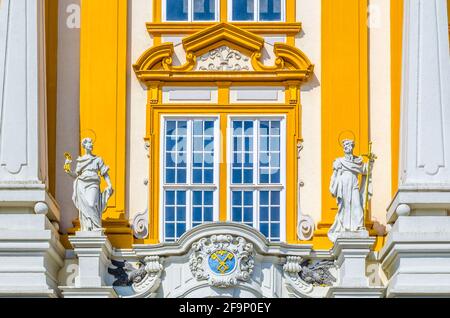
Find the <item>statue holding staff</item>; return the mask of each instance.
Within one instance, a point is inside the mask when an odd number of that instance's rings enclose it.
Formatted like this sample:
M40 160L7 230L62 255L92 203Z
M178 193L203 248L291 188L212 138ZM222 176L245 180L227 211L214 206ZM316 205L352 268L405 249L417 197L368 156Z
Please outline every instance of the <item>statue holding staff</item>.
M82 140L81 144L85 151L84 155L78 158L75 172L72 172L71 167L72 159L70 154L65 153L66 159L64 169L66 173L75 179L73 187L73 194L72 199L79 212L81 231L102 231L102 215L107 207L107 203L113 192L111 181L108 173L110 168L105 164L102 158L97 156L92 153L93 149L93 142L91 138L86 138ZM107 184L107 187L103 193L100 188L101 177L103 177Z
M369 154L365 156L369 159L367 163L364 162L362 157L358 157L353 154L355 143L353 140L345 139L342 144L345 156L335 160L333 164L333 172L330 183L330 189L331 195L337 199L338 211L335 220L328 233L329 239L334 243L341 232L351 232L364 231L364 215L368 210L368 201L371 195L371 172L376 156L371 151L371 144L369 147ZM361 184L360 186L358 178L361 174Z

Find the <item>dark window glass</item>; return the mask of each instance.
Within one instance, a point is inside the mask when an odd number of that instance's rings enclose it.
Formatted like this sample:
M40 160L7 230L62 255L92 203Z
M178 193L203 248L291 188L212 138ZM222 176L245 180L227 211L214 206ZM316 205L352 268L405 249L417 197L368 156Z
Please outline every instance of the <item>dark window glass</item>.
M166 0L166 17L167 21L187 21L188 19L188 0Z
M250 21L254 20L254 1L256 0L233 0L232 15L232 20L237 21Z
M281 21L281 0L260 0L259 15L259 20L262 21Z
M215 20L215 0L193 0L193 10L194 20L197 21L208 21Z

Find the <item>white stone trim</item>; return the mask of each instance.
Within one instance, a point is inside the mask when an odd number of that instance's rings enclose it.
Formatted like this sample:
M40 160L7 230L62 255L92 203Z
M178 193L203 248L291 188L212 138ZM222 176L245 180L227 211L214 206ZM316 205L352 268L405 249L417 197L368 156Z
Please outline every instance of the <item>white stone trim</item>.
M268 87L230 87L230 102L233 104L252 104L256 103L261 104L285 104L285 87Z
M163 87L162 91L164 104L196 104L200 103L209 104L213 104L218 102L218 87Z

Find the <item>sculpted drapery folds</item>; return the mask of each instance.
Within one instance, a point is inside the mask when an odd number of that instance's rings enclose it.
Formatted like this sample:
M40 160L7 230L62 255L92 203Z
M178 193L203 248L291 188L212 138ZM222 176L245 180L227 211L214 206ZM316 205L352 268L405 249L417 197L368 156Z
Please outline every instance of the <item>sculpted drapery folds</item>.
M85 155L81 156L77 159L76 172L72 172L70 168L66 169L66 173L75 178L73 189L73 194L72 199L76 207L79 211L79 215L81 227L81 231L97 231L102 229L102 215L107 207L107 203L113 192L111 181L108 173L109 169L105 164L102 158L97 156L92 153L93 149L93 143L91 138L85 138L82 142L82 146L85 150ZM106 180L107 187L103 193L100 189L101 176ZM70 167L72 160L66 159L66 166Z
M352 232L364 230L364 222L365 190L371 192L370 187L366 187L366 182L370 182L370 178L367 178L368 164L373 165L373 159L368 163L364 163L362 157L358 157L353 155L355 144L353 140L344 140L342 143L344 150L345 156L335 160L333 164L333 172L330 183L330 191L332 196L336 198L338 206L338 211L334 223L328 232L328 236L331 241L335 242L339 233L344 232ZM361 182L361 186L359 185L358 176L362 174Z

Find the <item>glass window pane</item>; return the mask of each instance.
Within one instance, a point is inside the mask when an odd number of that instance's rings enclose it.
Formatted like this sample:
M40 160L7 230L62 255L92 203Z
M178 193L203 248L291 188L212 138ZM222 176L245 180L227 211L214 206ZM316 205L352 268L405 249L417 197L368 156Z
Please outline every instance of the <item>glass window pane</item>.
M280 201L281 191L260 191L259 226L260 230L270 241L280 241L280 224L281 216Z
M204 222L212 222L213 220L213 208L211 207L207 207L206 209L205 207L204 216Z
M260 226L260 232L265 236L268 238L269 238L269 225L266 223L261 223Z
M184 207L178 207L177 210L177 221L185 221L186 219L186 208Z
M173 135L175 134L176 126L176 121L167 121L166 124L166 135Z
M242 222L242 208L238 207L239 208L233 207L232 212L232 221L235 222Z
M259 153L259 182L262 184L280 184L280 166L281 150L280 152L281 140L280 132L281 122L278 120L273 120L271 121L262 121L260 122Z
M202 191L193 191L192 201L193 203L193 226L206 223L213 221L213 191Z
M251 226L253 225L253 191L232 191L232 221L241 223L242 222L247 224Z
M270 226L270 234L271 240L279 240L280 236L280 224L278 223L272 223Z
M166 17L167 21L187 21L188 19L188 0L166 0Z
M177 205L182 205L183 207L186 203L186 192L184 191L175 191L177 192L176 195L176 199L177 197L176 201Z
M253 182L253 170L251 169L245 169L244 172L244 182L242 183L248 184L252 184Z
M187 156L186 152L187 148L187 121L178 121L172 120L170 121L166 121L166 128L165 149L166 153L164 162L165 166L165 184L186 183L186 174Z
M233 147L232 165L233 169L232 174L232 184L251 184L254 182L253 173L253 141L254 125L253 121L243 121L235 120L232 125L233 127Z
M186 229L186 224L184 223L177 223L177 238L179 238L185 233Z
M175 208L171 207L167 207L166 210L166 221L175 221Z
M233 0L232 3L232 20L237 21L253 21L254 19L254 1L256 0Z
M181 184L185 184L186 182L186 169L178 169L177 174L177 183Z
M266 207L261 207L260 210L260 220L263 221L268 221L269 219L269 212L268 214L269 209Z
M194 135L192 141L194 151L192 160L194 168L197 168L193 171L192 178L192 183L197 184L210 184L214 183L214 169L213 171L214 163L214 121L208 120L209 121L201 120L194 120L193 125Z
M194 14L194 20L199 21L210 21L215 20L215 0L194 0L194 6L193 10Z
M206 169L204 172L204 183L207 184L212 184L214 179L214 177L213 170L211 169Z
M206 191L204 194L204 204L207 205L212 206L213 204L213 192L211 191Z
M232 202L234 206L241 206L242 204L242 192L240 191L233 191L232 194Z
M260 2L259 13L259 17L260 21L280 21L282 20L281 15L281 0L259 0Z
M166 169L166 183L170 184L171 183L175 183L175 169Z
M280 192L278 191L271 191L270 196L270 202L272 206L279 206L280 204Z
M244 208L244 212L243 219L244 222L248 223L253 221L253 208L251 207L249 208Z
M203 183L202 176L202 170L200 169L194 169L193 172L193 183L197 183L199 184Z
M193 221L196 222L200 222L201 224L202 218L202 209L200 208L193 208Z
M174 205L175 203L175 192L173 191L167 191L166 194L166 205Z
M175 239L175 224L173 223L166 223L165 228L165 234L166 240L170 239L171 238Z
M280 208L278 207L272 207L271 209L271 213L270 215L271 221L276 221L276 222L280 221Z

